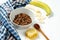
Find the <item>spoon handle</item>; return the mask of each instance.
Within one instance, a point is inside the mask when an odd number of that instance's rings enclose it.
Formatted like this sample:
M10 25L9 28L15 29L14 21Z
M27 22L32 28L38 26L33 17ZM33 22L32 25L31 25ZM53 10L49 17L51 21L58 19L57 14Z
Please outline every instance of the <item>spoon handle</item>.
M50 40L49 39L41 29L39 29L39 30L46 39L46 40Z

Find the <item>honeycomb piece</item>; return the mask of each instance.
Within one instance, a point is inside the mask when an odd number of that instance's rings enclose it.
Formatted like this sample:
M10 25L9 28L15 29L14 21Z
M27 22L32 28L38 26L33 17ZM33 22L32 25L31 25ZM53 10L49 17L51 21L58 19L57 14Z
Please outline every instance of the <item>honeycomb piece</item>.
M37 37L38 35L38 33L36 29L32 28L28 29L26 32L26 36L31 39L33 39Z

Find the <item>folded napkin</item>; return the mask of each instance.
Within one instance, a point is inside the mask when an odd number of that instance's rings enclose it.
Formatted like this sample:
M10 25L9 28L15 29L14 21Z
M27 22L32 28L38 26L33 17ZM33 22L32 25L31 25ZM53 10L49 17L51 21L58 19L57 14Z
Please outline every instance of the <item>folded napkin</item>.
M8 0L7 2L1 5L0 6L0 23L1 21L0 26L0 40L8 40L9 36L12 35L15 39L16 40L21 40L20 37L15 29L13 28L14 26L8 19L8 14L13 10L17 8L26 6L26 4L27 4L32 0Z

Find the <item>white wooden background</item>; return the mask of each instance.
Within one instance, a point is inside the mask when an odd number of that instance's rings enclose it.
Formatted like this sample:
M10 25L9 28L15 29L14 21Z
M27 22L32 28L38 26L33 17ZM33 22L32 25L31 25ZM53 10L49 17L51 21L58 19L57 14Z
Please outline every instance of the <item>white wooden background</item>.
M60 40L60 0L40 0L40 1L44 2L49 5L51 8L53 13L54 13L54 16L48 19L46 19L45 24L42 25L42 27L41 27L50 39L50 40ZM0 5L7 1L7 0L0 0ZM41 34L40 38L36 40L45 40ZM20 36L22 38L22 40L25 40L25 38L22 35ZM18 30L18 32L21 32ZM20 34L20 33L19 33Z

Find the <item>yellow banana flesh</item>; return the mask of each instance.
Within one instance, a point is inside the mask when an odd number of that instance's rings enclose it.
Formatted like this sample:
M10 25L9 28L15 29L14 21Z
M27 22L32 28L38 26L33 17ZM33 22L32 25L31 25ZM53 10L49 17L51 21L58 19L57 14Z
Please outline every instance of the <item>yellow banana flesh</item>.
M47 12L46 15L47 16L49 16L51 14L51 10L49 6L46 4L42 2L38 1L31 1L30 4L41 8L45 10Z

